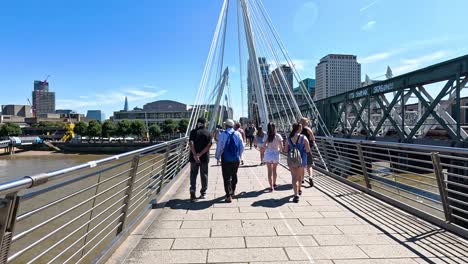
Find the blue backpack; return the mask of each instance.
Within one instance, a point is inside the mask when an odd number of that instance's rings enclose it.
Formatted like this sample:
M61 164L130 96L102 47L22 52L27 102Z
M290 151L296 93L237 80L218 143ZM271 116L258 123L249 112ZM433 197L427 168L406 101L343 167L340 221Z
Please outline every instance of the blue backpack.
M223 161L228 162L239 162L240 160L240 149L239 144L240 144L239 140L241 140L235 134L235 132L231 133L225 132L228 133L228 138L225 145L223 153Z

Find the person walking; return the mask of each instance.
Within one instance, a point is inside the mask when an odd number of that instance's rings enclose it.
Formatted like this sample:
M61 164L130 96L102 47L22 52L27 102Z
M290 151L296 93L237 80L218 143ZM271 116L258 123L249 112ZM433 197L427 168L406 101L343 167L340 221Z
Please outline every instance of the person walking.
M280 134L276 133L276 129L275 124L270 122L267 128L267 138L264 143L265 153L264 160L267 165L268 177L269 182L270 186L270 191L273 192L277 186L276 184L277 174L277 166L279 162L280 152L283 146L283 139Z
M246 138L248 139L250 147L250 149L252 149L252 145L254 145L255 134L256 130L252 123L249 123L248 127L245 130Z
M220 134L218 141L216 150L215 157L218 161L221 161L222 172L224 183L224 187L226 195L226 202L232 202L232 197L235 193L236 185L238 181L237 174L238 169L240 164L241 156L244 150L244 143L241 134L233 129L235 125L234 121L231 119L227 119L224 123L226 128L224 132Z
M264 165L264 155L265 151L264 144L264 140L265 134L264 134L262 126L259 126L257 130L257 133L255 137L254 146L259 149L260 155L260 161L261 159L260 165Z
M246 144L246 135L244 129L241 128L242 124L239 122L235 122L235 131L239 132L243 141L244 147ZM242 153L240 159L240 164L243 165L244 165L244 160L243 162Z
M307 168L309 185L311 186L313 185L312 174L312 166L313 162L312 151L315 140L315 138L314 134L312 130L309 126L309 122L308 118L303 117L300 121L302 128L301 134L305 136L308 140L311 151L307 153ZM304 183L304 177L301 182Z
M288 165L291 173L292 179L292 183L294 194L293 202L298 203L299 201L299 197L302 193L301 188L301 181L304 175L304 170L307 166L307 153L310 152L310 146L307 137L301 134L302 130L302 125L299 123L294 123L292 126L292 130L288 138L288 143L285 150L288 154Z
M195 201L196 197L196 183L197 179L198 171L200 171L201 184L200 197L198 198L202 199L206 198L206 193L208 185L208 172L209 154L209 150L212 144L212 136L210 132L205 128L206 120L203 116L197 119L197 127L190 132L189 141L190 149L191 149L189 158L190 164L190 197L191 201Z

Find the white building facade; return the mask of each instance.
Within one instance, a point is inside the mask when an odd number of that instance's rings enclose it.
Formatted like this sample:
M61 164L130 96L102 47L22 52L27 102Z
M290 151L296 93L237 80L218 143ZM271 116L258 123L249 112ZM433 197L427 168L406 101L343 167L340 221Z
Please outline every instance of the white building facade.
M357 58L355 55L335 54L329 54L321 59L319 63L316 67L316 77L315 100L319 100L361 87L361 65L357 62Z

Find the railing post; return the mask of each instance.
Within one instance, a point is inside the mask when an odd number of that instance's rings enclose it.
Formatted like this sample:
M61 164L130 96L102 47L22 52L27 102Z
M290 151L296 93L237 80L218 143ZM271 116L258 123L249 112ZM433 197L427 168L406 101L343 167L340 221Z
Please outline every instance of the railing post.
M175 172L174 176L178 174L179 173L181 169L181 165L183 161L181 155L183 151L183 146L185 145L180 143L180 145L179 145L177 154L178 158Z
M118 229L117 233L119 233L123 231L125 227L127 219L130 203L132 197L134 184L136 176L138 170L138 166L140 157L141 156L137 155L133 157L132 162L131 169L129 174L129 178L127 182L128 187L126 191L126 198L124 199L124 203L125 205L122 210L123 214L121 218L121 223L122 223Z
M361 165L364 178L366 186L369 189L371 189L371 186L368 173L366 164L365 162L363 153L361 144L359 142L356 146Z
M444 181L444 176L439 154L438 152L431 152L431 157L437 182L440 195L443 208L446 221L447 221L451 222L452 220L450 206L449 208L448 195L446 185Z
M327 169L330 164L330 161L328 153L328 148L327 150L326 143L327 143L326 140L320 140L320 144L322 147L322 149L324 153L325 157L325 161L327 165L327 167L326 165ZM318 148L318 143L317 146Z
M7 262L9 251L11 247L11 242L13 234L16 221L16 217L18 208L19 200L16 192L11 194L6 195L4 199L0 199L0 264L6 264Z

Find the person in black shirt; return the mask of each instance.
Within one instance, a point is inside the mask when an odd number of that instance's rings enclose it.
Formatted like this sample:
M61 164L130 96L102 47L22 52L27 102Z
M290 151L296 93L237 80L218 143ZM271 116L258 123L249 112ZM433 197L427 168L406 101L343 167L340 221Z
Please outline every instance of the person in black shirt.
M249 141L250 147L251 150L254 142L254 138L256 130L255 127L253 127L252 123L249 123L248 127L245 130L246 137Z
M202 117L197 120L197 128L193 129L190 133L189 142L191 151L189 160L191 164L190 179L190 198L193 202L196 198L195 194L196 192L196 182L199 169L200 170L201 184L202 184L200 200L206 198L206 192L208 185L208 172L209 154L209 150L212 144L212 137L210 132L205 128L206 119Z

